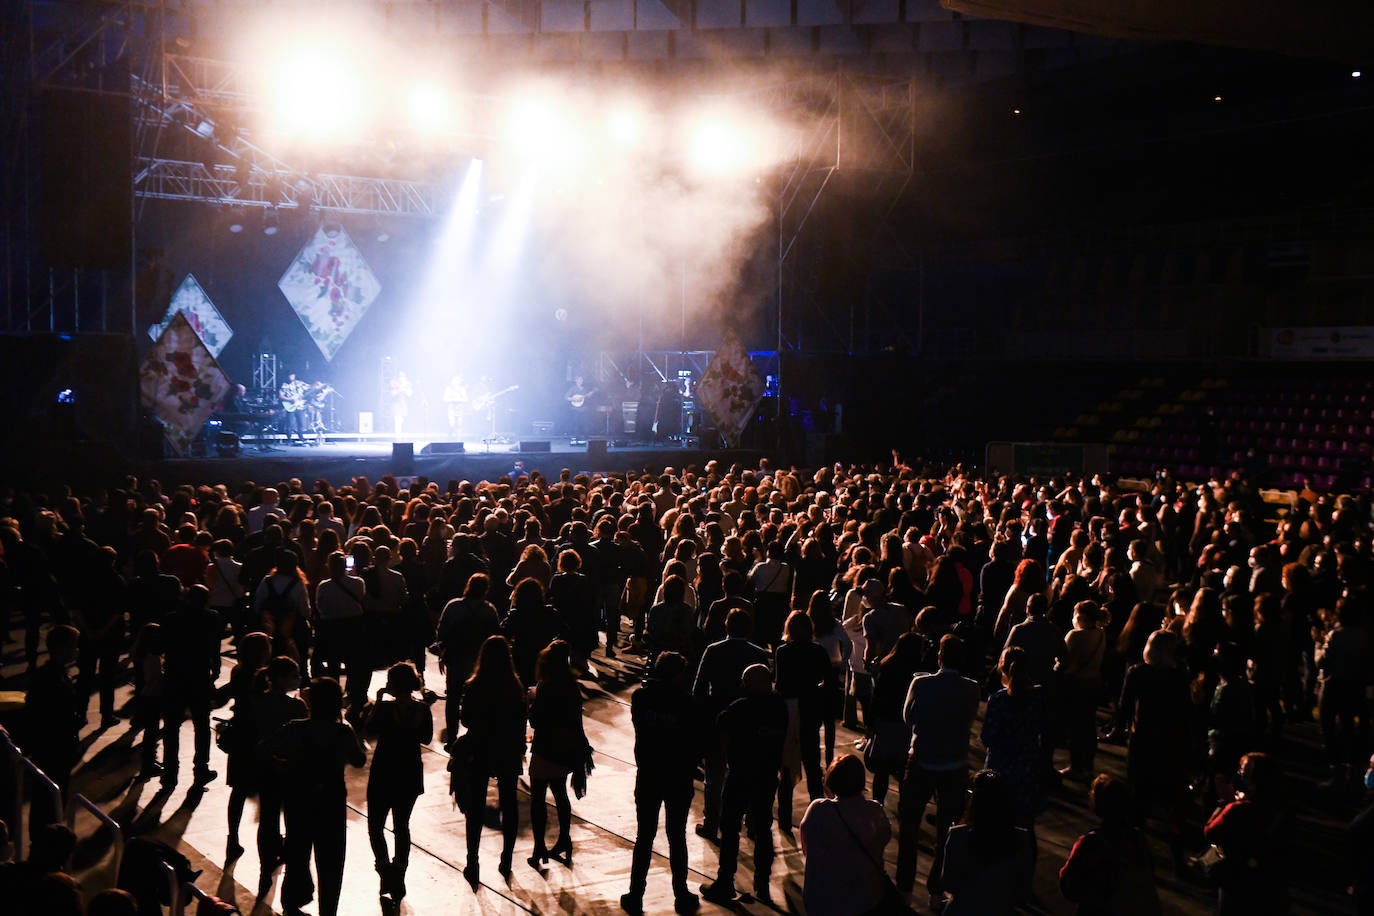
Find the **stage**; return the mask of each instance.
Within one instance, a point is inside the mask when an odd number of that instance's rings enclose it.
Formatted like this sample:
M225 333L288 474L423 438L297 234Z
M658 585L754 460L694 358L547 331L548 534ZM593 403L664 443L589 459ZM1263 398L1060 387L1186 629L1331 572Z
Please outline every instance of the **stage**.
M587 442L552 436L462 442L460 452L452 440L415 440L353 434L329 434L307 445L293 444L278 436L243 439L236 450L221 451L212 441L205 444L204 454L141 462L140 473L157 477L165 486L252 480L261 484L297 477L308 483L320 477L338 486L360 475L375 481L389 472L399 478L426 477L444 486L449 479L493 480L516 471L517 460L525 472L538 471L547 478L556 478L564 467L577 473L660 471L664 468L702 467L710 459L755 468L766 452L744 449L704 448L694 436L682 442L638 443L594 438Z

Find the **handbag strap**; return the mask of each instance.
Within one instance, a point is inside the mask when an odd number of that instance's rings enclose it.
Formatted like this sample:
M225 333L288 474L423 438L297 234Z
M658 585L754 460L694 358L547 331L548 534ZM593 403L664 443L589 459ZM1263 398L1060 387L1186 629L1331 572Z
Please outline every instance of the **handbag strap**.
M863 853L865 859L886 879L888 876L885 867L882 862L874 857L869 849L851 827L839 806L838 800L836 800L835 812L847 834L852 838L855 844Z

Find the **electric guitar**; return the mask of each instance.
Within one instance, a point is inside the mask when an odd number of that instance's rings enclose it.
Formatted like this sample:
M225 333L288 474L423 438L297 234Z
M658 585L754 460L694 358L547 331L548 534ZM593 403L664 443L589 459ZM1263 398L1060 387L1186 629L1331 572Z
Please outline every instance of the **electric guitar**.
M472 408L479 411L487 408L493 404L496 400L506 394L518 389L520 385L513 385L494 393L488 394L483 394L479 393L472 401Z
M306 405L306 394L309 390L309 385L297 382L284 385L280 390L279 397L285 412L290 413L305 409Z

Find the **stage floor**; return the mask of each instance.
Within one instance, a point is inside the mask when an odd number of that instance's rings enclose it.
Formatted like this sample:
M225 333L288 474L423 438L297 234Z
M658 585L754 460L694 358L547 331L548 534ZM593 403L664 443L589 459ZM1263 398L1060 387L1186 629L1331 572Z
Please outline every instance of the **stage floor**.
M436 444L426 440L394 440L389 437L336 434L318 444L302 445L275 438L260 442L247 438L236 453L203 455L146 462L140 471L156 476L164 485L251 480L261 483L295 477L312 480L321 477L337 485L363 475L374 481L388 472L402 479L422 475L443 485L450 479L492 480L515 471L518 460L525 471L537 471L553 479L565 468L577 473L661 471L665 467L701 466L711 458L754 468L766 453L755 450L703 449L698 441L690 438L685 442L618 444L594 439L589 443L556 436L487 442L463 442L463 452L454 452L448 439ZM598 450L605 443L604 455Z

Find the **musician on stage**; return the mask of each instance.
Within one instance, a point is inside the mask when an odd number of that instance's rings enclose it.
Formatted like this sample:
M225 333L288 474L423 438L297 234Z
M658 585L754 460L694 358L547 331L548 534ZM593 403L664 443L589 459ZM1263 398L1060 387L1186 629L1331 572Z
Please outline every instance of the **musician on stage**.
M389 391L395 434L397 438L404 436L403 427L408 414L410 400L413 395L413 385L406 374L402 369L390 382Z
M285 412L285 420L283 430L289 442L301 445L308 445L305 435L307 404L307 395L310 389L310 384L298 379L294 372L289 372L286 381L279 390L279 397Z
M252 417L248 407L244 402L246 395L246 387L241 384L232 384L221 402L218 414L222 429L240 436L245 435L249 430Z
M247 412L247 408L243 401L247 393L245 385L235 383L231 385L223 400L221 407L221 412L226 415L232 415L243 414Z
M583 376L578 375L565 393L565 400L569 403L570 419L568 427L573 439L586 439L588 424L588 415L592 413L591 398L597 389L588 387Z
M451 379L444 391L443 399L446 409L450 436L459 437L462 433L464 414L469 402L467 386L462 376L455 374Z

